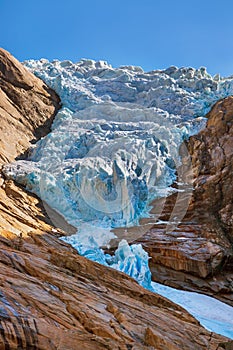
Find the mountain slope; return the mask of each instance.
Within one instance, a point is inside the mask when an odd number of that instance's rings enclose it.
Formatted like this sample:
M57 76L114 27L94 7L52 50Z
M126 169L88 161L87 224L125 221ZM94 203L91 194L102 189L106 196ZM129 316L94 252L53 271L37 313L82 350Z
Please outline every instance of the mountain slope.
M53 229L40 200L12 182L2 178L0 192L0 265L1 269L0 284L0 349L7 349L102 349L198 349L220 349L217 344L228 339L206 331L199 323L184 310L167 300L142 288L128 276L78 256L75 250L58 239L60 235L66 233ZM1 130L2 162L12 160L30 146L29 141L48 132L51 120L59 105L59 98L39 80L25 71L21 64L5 51L1 49L1 75L0 79L1 89L0 112L5 130Z

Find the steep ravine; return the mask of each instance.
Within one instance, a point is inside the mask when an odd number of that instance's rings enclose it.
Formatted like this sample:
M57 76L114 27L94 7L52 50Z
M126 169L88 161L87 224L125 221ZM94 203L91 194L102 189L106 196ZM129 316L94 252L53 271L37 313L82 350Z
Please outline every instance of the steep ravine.
M2 179L0 190L0 265L1 269L0 282L0 349L66 349L126 349L138 350L147 349L197 349L226 349L226 338L207 331L191 316L183 309L164 298L145 290L126 275L92 262L78 255L74 249L57 238L66 233L51 226L41 201L12 182ZM28 72L10 55L5 50L0 50L0 84L1 146L0 150L2 163L10 161L26 151L31 141L48 132L53 115L59 107L59 98L38 79Z

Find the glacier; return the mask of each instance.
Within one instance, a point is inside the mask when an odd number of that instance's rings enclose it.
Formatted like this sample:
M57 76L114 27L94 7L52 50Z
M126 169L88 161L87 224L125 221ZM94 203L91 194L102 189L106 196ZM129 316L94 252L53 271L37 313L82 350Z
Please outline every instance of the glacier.
M77 234L61 238L75 247L80 254L105 265L110 266L126 273L135 278L143 286L152 290L150 270L148 264L148 254L138 245L127 243L127 228L139 225L141 218L150 218L150 204L153 199L165 196L174 191L179 191L179 184L185 181L178 170L181 163L180 146L189 136L194 134L204 127L206 122L205 115L216 101L233 93L233 77L223 78L218 75L213 77L202 67L198 69L170 67L166 69L144 72L141 67L125 66L114 68L106 62L84 59L79 62L63 61L42 59L25 61L25 66L57 92L61 99L62 106L53 123L51 132L30 149L27 160L22 159L5 166L3 170L6 176L15 180L37 195L65 218L67 222L77 228ZM125 239L121 241L113 256L104 253L102 247L111 245L111 240L116 237L114 229L119 227L126 228ZM170 186L176 179L178 190Z
M148 264L149 257L140 244L135 244L129 245L127 241L124 239L119 243L118 247L113 255L105 254L92 236L89 236L87 240L84 243L82 238L77 235L73 235L69 237L60 238L64 241L70 244L77 250L79 254L91 260L125 273L129 275L136 280L141 285L146 289L153 290L151 283L151 273Z
M155 198L171 190L170 186L176 177L176 170L179 165L179 147L183 140L200 130L205 124L204 116L216 100L233 93L232 80L209 75L204 68L197 69L169 67L168 69L145 72L140 67L126 66L114 69L104 61L82 60L78 63L42 60L36 61L30 60L24 63L31 71L41 78L60 95L63 107L58 113L53 124L51 133L40 141L31 150L29 158L25 161L21 160L5 169L6 173L40 196L45 201L65 217L69 223L83 231L92 223L100 229L137 225L141 217L148 216L149 203ZM104 238L99 244L107 244Z

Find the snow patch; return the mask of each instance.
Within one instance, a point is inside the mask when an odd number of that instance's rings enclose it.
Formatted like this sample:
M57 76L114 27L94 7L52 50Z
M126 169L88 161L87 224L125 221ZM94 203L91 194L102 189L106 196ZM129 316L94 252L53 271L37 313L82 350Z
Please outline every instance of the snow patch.
M218 300L208 296L194 292L190 292L179 290L153 282L152 283L152 287L155 292L167 298L186 309L190 313L208 330L225 336L233 339L233 307L230 306Z

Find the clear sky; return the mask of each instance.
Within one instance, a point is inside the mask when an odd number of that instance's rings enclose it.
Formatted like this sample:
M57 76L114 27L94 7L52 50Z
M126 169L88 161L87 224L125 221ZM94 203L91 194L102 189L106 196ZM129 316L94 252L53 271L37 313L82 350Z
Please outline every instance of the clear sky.
M233 0L107 0L20 0L0 0L0 45L9 51L21 61L29 58L68 59L75 61L85 58L99 59L106 60L115 67L121 65L138 65L147 70L163 68L173 65L179 66L192 66L196 68L204 65L211 74L219 73L224 76L233 74Z

